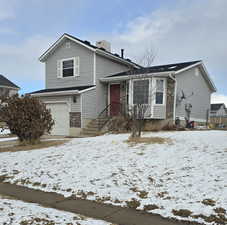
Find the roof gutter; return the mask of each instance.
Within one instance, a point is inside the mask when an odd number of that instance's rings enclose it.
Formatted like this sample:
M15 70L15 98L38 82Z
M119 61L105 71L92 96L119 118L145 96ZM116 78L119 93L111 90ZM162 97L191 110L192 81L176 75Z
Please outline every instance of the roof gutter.
M53 92L39 93L33 93L32 95L32 93L29 95L36 97L52 96L54 95L57 96L68 95L79 94L81 93L77 90L72 91L72 90L70 91L63 91L55 92L57 91Z
M172 72L174 71L169 71L169 72L153 73L142 74L132 75L121 76L111 77L100 78L99 80L102 82L103 82L120 81L134 79L139 78L143 78L157 76L164 77L168 77L171 72Z

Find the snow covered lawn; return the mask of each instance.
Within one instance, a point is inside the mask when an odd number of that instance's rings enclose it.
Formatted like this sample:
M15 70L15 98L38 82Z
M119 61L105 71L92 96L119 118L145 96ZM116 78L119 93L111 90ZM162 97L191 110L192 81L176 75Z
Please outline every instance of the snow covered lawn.
M53 224L60 225L78 224L83 225L109 225L111 224L100 220L96 220L79 215L49 208L45 208L40 206L36 204L29 203L25 203L21 201L4 198L0 198L0 224L11 225L27 224L31 224L48 225L46 224L55 225Z
M0 128L0 135L6 135L10 134L10 130L8 129L4 129Z
M171 217L211 224L212 218L226 217L227 199L227 132L223 131L180 131L178 132L169 132L147 133L142 136L170 138L173 143L157 144L147 144L129 145L126 141L129 134L108 135L91 138L74 139L64 145L36 151L32 151L0 154L0 177L8 177L6 181L47 191L54 191L68 196L75 195L80 197L118 205L135 207L137 205L139 209L144 209L149 212L158 213L165 217Z

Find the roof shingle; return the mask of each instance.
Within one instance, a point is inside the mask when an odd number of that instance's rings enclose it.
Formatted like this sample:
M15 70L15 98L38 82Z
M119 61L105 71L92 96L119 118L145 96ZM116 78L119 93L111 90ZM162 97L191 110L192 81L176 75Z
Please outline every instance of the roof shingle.
M9 87L18 88L19 90L19 87L15 84L9 80L4 76L0 74L0 86L5 86Z

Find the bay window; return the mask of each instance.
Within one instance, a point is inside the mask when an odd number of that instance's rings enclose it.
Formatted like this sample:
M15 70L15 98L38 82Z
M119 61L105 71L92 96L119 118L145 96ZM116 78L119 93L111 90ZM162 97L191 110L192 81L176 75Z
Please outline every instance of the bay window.
M147 79L143 80L134 80L133 83L133 104L149 104L149 80Z
M165 84L165 80L163 79L155 78L155 104L163 105L164 103L164 96Z

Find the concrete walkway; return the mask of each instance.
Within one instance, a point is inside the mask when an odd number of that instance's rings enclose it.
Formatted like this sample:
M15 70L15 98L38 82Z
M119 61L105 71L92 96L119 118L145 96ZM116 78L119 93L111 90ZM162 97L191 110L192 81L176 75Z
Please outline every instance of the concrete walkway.
M198 223L191 223L177 222L162 218L161 216L155 215L132 209L98 203L93 201L86 200L65 198L64 196L56 193L45 192L11 184L7 183L0 183L0 195L4 195L12 197L19 200L32 203L37 203L46 207L48 207L66 211L83 215L85 216L103 220L116 224L121 225L175 225L194 224Z

